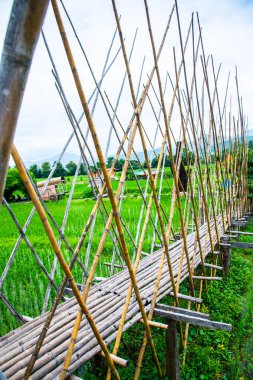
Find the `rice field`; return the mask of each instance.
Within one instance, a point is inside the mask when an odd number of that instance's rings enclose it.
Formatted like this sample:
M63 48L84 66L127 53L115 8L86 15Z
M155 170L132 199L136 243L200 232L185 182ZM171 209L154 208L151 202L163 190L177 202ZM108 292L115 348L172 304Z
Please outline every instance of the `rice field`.
M1 290L4 295L14 307L18 313L31 317L41 314L45 295L48 284L48 279L39 266L26 242L22 240L11 265ZM95 203L94 198L79 198L80 193L86 194L89 189L86 179L79 181L75 189L74 197L72 201L65 231L65 235L70 245L74 250L91 211ZM2 206L1 210L0 239L0 269L1 277L19 236L19 233L6 207ZM38 215L35 213L26 234L29 240L46 269L50 274L54 258L54 254L51 248ZM135 239L142 202L140 195L137 196L137 186L135 181L127 181L122 206L122 218L131 235ZM111 262L113 247L112 241L108 235L100 262L97 268L96 276L101 276L105 277L110 275L110 267L106 266L103 262ZM19 324L1 301L0 306L0 336L5 334ZM104 221L99 211L97 216L91 248L90 258L88 264L88 271L95 254L104 228ZM23 227L33 207L31 202L9 204L19 223ZM61 226L67 202L68 194L64 199L54 202L47 202L46 205L59 226ZM167 184L164 182L163 194L161 200L165 213L169 216L171 194ZM153 233L153 224L149 221L142 251L150 252ZM85 263L89 238L89 234L85 240L79 255L80 260ZM78 283L82 282L82 270L76 263L73 269L74 278ZM61 249L68 264L73 256L63 241ZM55 275L55 283L59 286L63 278L63 272L58 264ZM178 211L174 210L173 225L175 231L179 225ZM133 246L130 238L126 232L125 236L129 249L129 255L133 255ZM108 198L104 198L105 207L110 212L110 202ZM49 300L49 307L54 297L55 291L52 287ZM141 179L140 184L144 191L146 181ZM57 238L59 238L59 234L51 222L51 224ZM155 209L153 204L152 211L153 218L155 218ZM118 184L114 181L113 185L115 192ZM71 181L66 183L70 187ZM157 237L155 242L159 243ZM141 225L143 225L143 217Z

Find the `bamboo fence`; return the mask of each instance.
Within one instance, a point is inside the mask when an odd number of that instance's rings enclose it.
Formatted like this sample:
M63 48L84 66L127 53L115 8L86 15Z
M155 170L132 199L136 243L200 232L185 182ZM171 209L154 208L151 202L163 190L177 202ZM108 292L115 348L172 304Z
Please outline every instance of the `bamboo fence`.
M0 147L1 200L11 151L16 165L34 206L23 226L11 206L3 196L2 204L17 228L17 240L3 267L0 279L0 297L4 305L20 326L0 338L0 371L9 379L65 379L97 354L102 355L108 364L107 380L120 377L116 365L127 366L127 361L117 356L124 332L137 323L142 322L143 332L134 378L139 379L146 348L149 344L158 375L162 375L162 365L159 361L151 327L167 329L169 325L158 323L153 319L158 302L166 298L179 307L182 299L187 301L187 311L200 310L202 292L208 292L211 281L219 280L217 273L221 268L221 255L217 254L223 236L233 223L242 219L248 211L247 188L247 145L246 140L247 122L240 95L237 69L233 86L229 73L224 90L221 86L220 64L217 68L211 55L206 57L199 16L193 13L184 40L177 1L172 5L158 50L148 1L144 0L144 15L150 48L149 57L141 57L138 69L131 63L135 59L140 32L135 31L129 53L127 31L123 30L116 1L112 0L112 12L116 26L107 50L100 78L96 78L95 71L85 46L63 1L51 0L53 11L82 110L81 116L77 117L71 104L69 91L64 86L63 74L59 68L46 31L42 32L43 41L52 67L52 79L72 132L52 168L41 193L37 189L24 165L13 140L18 115L33 53L47 7L47 1L32 14L31 26L26 23L30 7L15 0L6 36L0 71L0 96L5 96L0 109L0 130L3 136ZM18 260L23 240L27 251L35 260L37 273L43 275L46 282L40 314L32 319L24 306L18 302L10 302L6 289L13 280L10 275L15 264L22 265ZM54 217L50 204L43 202L43 195L65 153L74 140L79 150L79 158L61 221ZM87 219L83 218L74 240L69 234L70 218L75 202L73 198L78 181L78 174L83 163L93 196L92 207ZM89 97L75 61L75 52L68 37L69 29L73 34L92 79L94 88ZM48 262L40 255L39 248L29 232L37 210L48 242L44 248L53 253ZM18 58L18 37L9 45L15 28L24 36L28 27L31 39L24 42L25 62ZM178 329L183 349L183 362L187 361L187 347L190 324L179 322ZM123 79L117 83L117 97L112 95L108 86L120 66ZM136 215L131 215L128 200L135 199L128 191L129 183L135 184ZM124 160L115 191L111 177L119 161ZM102 104L104 121L103 139L95 120ZM188 294L180 294L181 284L187 278L189 283ZM1 84L7 88L14 100L9 105ZM183 188L182 166L187 175L187 189ZM178 34L172 43L169 37L173 26ZM145 180L139 179L135 168L136 162ZM111 153L112 146L116 146L109 168L107 163ZM122 110L129 109L127 122ZM114 346L111 353L107 346L113 342ZM9 109L16 117L9 119ZM170 58L166 65L164 58L166 54ZM147 60L152 68L147 70ZM124 103L127 94L129 104ZM145 81L145 70L149 72ZM95 169L98 180L93 175Z

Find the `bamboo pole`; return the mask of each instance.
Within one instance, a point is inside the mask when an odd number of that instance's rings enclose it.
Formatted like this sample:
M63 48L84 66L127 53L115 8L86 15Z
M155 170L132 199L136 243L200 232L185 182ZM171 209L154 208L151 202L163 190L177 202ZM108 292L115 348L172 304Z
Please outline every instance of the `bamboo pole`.
M175 173L175 167L173 171L174 173L174 186L175 190L174 194L177 194L178 206L179 211L180 215L180 220L182 228L183 237L184 245L184 249L186 253L187 262L189 275L191 280L189 256L187 251L186 238L182 213L181 209L177 178L178 172ZM144 353L146 341L144 336L143 344L139 355L138 362L136 368L135 376L136 380L139 377L141 364ZM145 6L146 12L151 42L152 44L153 54L155 58L155 50L151 27L148 10L147 2L145 0ZM154 295L152 302L151 309L149 315L150 320L152 317L153 310L155 306L156 295L157 293L157 289L159 286L160 276L158 272L157 282L155 286ZM163 113L165 114L165 109L164 102L161 90L160 82L160 78L158 68L156 64L156 70L158 79L160 95L163 109ZM171 145L168 132L168 124L166 123L167 119L165 122L167 137L169 141L170 151L171 157ZM182 53L182 64L184 57L184 50ZM179 158L178 167L178 171L180 164L180 160ZM161 266L163 262L163 256L161 259ZM173 166L175 165L172 157ZM177 84L176 89L177 91L178 86ZM176 78L177 76L177 70L176 72ZM170 224L169 226L169 230L170 232ZM193 286L193 283L190 284Z
M185 81L187 98L189 107L191 123L194 127L194 123L192 111L190 104L191 104L190 99L190 95L188 85L187 75L186 68L185 60L183 60L183 65ZM180 43L181 52L183 52L182 36L178 10L177 1L175 1L177 18L178 27ZM196 150L197 159L198 163L198 169L199 173L202 173L201 161L200 159L198 150ZM207 198L203 197L204 206L208 224L209 226L209 217L207 209L207 204L206 199ZM194 128L193 129L193 135L195 146L197 146L196 135ZM202 178L200 175L200 182L201 186L202 194L204 194L204 190ZM211 240L211 234L209 230L209 235ZM201 38L201 33L200 36ZM212 251L213 253L213 248Z
M49 1L37 2L34 0L23 1L15 0L12 7L11 14L5 38L0 68L0 102L1 106L0 113L0 133L1 137L0 146L0 205L2 200L10 155L17 122L27 80L33 56L39 35L47 9Z
M128 251L123 232L121 220L120 219L111 184L106 167L103 155L95 128L90 113L77 71L67 38L56 1L52 0L52 4L56 19L65 49L76 85L79 96L84 110L94 143L101 166L112 208L120 239L122 251L136 295L145 325L149 341L158 371L161 372L160 367L154 347L147 319L134 274L129 256ZM66 371L68 367L68 363L66 362L64 366L61 378L65 378ZM70 362L72 348L67 355L67 362ZM112 362L107 350L105 352L107 360L110 359L110 364ZM72 339L70 347L75 343ZM115 367L110 365L115 373Z
M61 265L78 302L82 310L85 314L88 321L107 359L113 373L115 377L119 379L119 376L113 362L111 358L108 350L93 320L86 305L83 301L75 282L71 272L59 248L55 237L52 229L48 221L45 213L34 190L32 185L26 172L21 159L14 145L12 151L12 156L17 167L19 171L20 176L22 179L33 202L40 217L50 242L55 253L56 254ZM29 378L31 368L27 368L27 370L24 376L25 380Z
M156 182L154 182L152 176L144 138L142 129L140 121L140 116L137 110L136 114L136 118L137 124L143 147L147 168L148 168L150 185L152 190L152 196L155 201L158 218L160 223L160 227L162 232L164 248L166 253L170 274L171 279L175 296L177 301L175 289L174 279L172 271L170 259L168 251L168 246L167 239L164 228L160 212L160 208L158 200L156 196ZM129 64L126 55L124 43L122 36L122 33L117 12L116 6L114 1L112 1L113 8L121 42L122 50L124 58L125 64L128 74L129 83L133 104L135 109L137 109L137 104L133 88ZM121 333L119 329L119 334L115 344L114 353L118 350L119 343L120 341ZM125 310L122 315L122 319L121 326L124 322L124 316L126 312L128 305L128 297L127 300ZM140 250L137 254L136 267L138 264L139 257L140 253ZM160 166L163 154L160 154L160 157L158 165ZM163 141L162 148L162 152L163 152L165 141ZM142 242L144 233L142 230L142 237L140 241ZM110 373L108 371L107 380L110 376ZM157 68L155 62L155 68Z
M43 263L39 257L30 241L24 232L13 212L4 197L3 198L3 203L8 210L19 232L22 236L28 247L30 249L38 264L41 269L45 274L49 282L54 288L57 292L58 291L58 287L55 282L52 275L49 274Z
M39 337L33 354L30 360L29 366L32 367L36 359L37 355L40 350L46 335L48 329L52 320L58 304L60 298L63 292L67 282L66 276L62 283L60 290L55 299L52 308L45 321L44 326ZM96 202L80 237L79 241L75 250L75 254L70 264L70 268L72 268L82 245L85 238L91 225L92 221L101 201L103 193L105 189L105 183L100 192ZM133 123L133 117L132 117L128 126L126 132L123 137L120 145L116 153L114 161L111 170L112 171L117 160L120 154L122 148ZM139 103L140 112L145 102L146 95L150 85L151 79L154 73L154 67L151 73L150 78L141 96ZM165 40L169 26L170 22L168 22L162 40L158 54L158 58L160 56ZM90 281L88 278L87 282L88 288L94 275L91 271ZM130 158L131 148L128 153ZM131 137L131 146L133 141ZM127 161L125 166L127 169Z

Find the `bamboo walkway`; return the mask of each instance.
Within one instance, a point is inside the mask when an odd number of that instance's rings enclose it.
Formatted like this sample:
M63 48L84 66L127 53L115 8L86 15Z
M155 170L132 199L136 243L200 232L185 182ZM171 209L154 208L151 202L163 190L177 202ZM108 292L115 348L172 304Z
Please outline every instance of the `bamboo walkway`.
M72 298L58 307L34 368L31 379L54 379L60 374L77 312L79 308L76 299ZM126 293L130 282L128 271L124 271L92 287L87 301L87 305L96 323L103 338L107 345L115 339L125 301ZM0 369L8 379L22 379L35 344L47 315L45 314L2 337L0 341ZM141 260L137 273L137 279L146 313L150 308L154 285L157 275L161 253L161 249ZM71 373L102 350L101 349L85 317L83 317L69 371ZM124 332L142 318L135 295L133 293L124 327ZM179 240L169 246L174 278L176 282L181 252L183 245L183 240ZM200 264L201 260L198 246L194 249L196 233L190 233L187 238L187 245L191 262L195 268ZM169 280L167 263L165 263L158 293L157 302L173 290ZM201 246L206 246L206 256L212 250L207 238L207 223L200 227ZM184 257L180 283L188 277L187 262ZM218 219L219 233L223 235L223 230L220 215ZM215 237L214 220L210 223L215 245Z

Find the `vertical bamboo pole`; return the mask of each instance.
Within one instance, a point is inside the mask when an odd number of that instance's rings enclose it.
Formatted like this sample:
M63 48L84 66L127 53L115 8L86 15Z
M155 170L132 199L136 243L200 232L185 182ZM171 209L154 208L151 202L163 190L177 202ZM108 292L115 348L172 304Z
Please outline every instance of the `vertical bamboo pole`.
M17 122L27 80L33 56L41 28L46 13L49 0L42 1L30 0L15 0L12 7L11 14L5 39L1 61L0 70L0 105L1 103L0 113L0 205L2 200L10 155Z
M197 146L196 135L195 131L194 124L193 116L191 108L190 96L188 84L185 60L183 60L183 64L185 80L187 99L189 107L190 114L190 118L193 129L193 135L195 146ZM207 206L207 202L205 197L203 197L204 204L207 221L208 228L210 239L212 251L213 255L213 251L212 236L210 228L210 219L208 213ZM198 164L198 168L200 177L201 190L203 195L204 195L205 191L203 184L201 173L202 173L202 168L198 150L196 150ZM175 1L177 18L178 27L180 42L181 51L183 51L182 38L180 22L178 8L177 1ZM218 233L217 231L217 235L218 237ZM201 33L200 36L201 38Z
M125 319L132 291L130 286L128 291L126 303L123 310L121 319L114 347L113 354L117 354L119 347ZM139 244L135 263L134 267L134 271L137 271L137 269L141 253L142 245L144 240L145 234L146 229L149 218L153 197L151 195L148 208L145 219ZM151 309L153 310L158 292L159 285L166 253L165 249L163 249L161 258L156 282L154 292L154 296L152 300L152 304ZM158 162L157 171L155 178L154 184L154 188L156 188L158 178L158 174L161 165L165 147L167 137L165 132L163 135L163 139L159 158ZM169 241L169 239L172 227L172 218L174 211L175 201L175 197L172 196L172 200L170 212L170 218L168 228L166 234L166 241ZM182 63L179 68L176 80L176 86L173 95L170 108L169 115L170 120L173 111L176 94L177 87L180 75ZM146 333L143 338L145 342L143 346L142 352L144 352L146 346L147 340ZM185 50L188 42L189 33L191 28L191 23L190 25L185 44ZM178 182L179 170L179 164L177 168L176 177ZM110 370L108 370L107 376L106 380L110 380ZM151 319L153 311L150 312L148 318ZM142 357L139 356L138 362L142 360ZM175 192L173 189L173 193L175 196ZM173 188L174 190L175 184ZM158 220L158 214L157 217Z
M154 42L150 19L149 14L147 1L144 0L144 4L146 12L146 16L152 49L154 62L155 62L156 73L158 82L159 92L162 108L164 118L164 122L168 144L170 157L176 192L177 198L177 202L180 219L181 228L184 245L184 248L186 256L189 273L190 286L192 294L194 294L194 286L193 281L190 270L190 264L187 246L186 240L186 236L184 227L184 223L183 214L181 206L180 196L178 183L176 179L177 178L176 171L176 166L172 152L172 147L170 134L169 129L169 120L168 122L164 99L161 84L160 73L156 57L156 50ZM184 63L184 49L182 44L182 60ZM166 240L165 249L165 253L167 251L166 246L167 242Z

